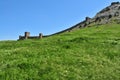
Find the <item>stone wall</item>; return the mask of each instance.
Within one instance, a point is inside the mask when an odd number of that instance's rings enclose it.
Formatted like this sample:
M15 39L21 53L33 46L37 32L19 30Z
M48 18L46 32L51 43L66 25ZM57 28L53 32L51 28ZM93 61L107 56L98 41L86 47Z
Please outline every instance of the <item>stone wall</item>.
M43 38L43 34L41 33L40 32L39 36L30 36L30 32L26 32L25 31L24 36L19 36L19 40L30 39L42 39Z

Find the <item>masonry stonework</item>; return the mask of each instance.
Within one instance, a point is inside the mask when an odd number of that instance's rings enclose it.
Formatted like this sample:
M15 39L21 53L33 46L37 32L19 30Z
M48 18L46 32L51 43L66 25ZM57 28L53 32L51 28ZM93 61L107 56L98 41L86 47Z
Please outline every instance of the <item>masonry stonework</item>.
M30 36L30 32L26 32L25 31L24 36L19 35L21 36L19 36L19 40L30 39L42 39L43 38L43 34L41 33L40 32L39 36Z
M25 32L25 39L28 39L30 35L30 32Z

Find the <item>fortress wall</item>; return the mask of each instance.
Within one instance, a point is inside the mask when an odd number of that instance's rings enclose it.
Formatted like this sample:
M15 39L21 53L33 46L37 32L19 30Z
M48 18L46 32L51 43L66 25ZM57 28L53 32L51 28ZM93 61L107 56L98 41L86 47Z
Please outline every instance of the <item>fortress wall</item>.
M19 36L19 40L30 39L42 39L43 38L43 34L41 33L40 32L39 36L30 36L30 32L26 32L25 31L24 36Z

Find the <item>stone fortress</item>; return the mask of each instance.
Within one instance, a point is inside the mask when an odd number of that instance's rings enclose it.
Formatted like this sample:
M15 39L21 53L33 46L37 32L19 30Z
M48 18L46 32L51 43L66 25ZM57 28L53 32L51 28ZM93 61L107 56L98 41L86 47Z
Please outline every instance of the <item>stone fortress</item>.
M109 23L112 19L115 19L119 21L120 24L120 2L112 2L111 5L105 8L96 14L95 17L92 18L86 17L87 18L83 21L67 29L53 34L47 36L43 36L42 32L41 34L40 32L39 36L30 36L30 33L29 32L25 32L25 35L23 36L19 36L19 40L28 39L42 39L43 37L47 37L58 34L66 32L70 32L74 30L83 28L92 26L93 25L100 25Z
M40 36L30 36L30 32L26 32L25 31L24 36L19 36L19 40L28 39L42 39L43 36L41 32L39 35Z

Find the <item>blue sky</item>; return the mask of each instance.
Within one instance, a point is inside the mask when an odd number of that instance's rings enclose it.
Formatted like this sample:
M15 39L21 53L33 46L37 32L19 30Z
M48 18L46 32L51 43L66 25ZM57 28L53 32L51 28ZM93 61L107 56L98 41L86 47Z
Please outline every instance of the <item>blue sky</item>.
M111 2L115 2L117 0L0 0L0 40L17 40L19 35L24 35L24 32L27 31L31 33L32 36L40 34L38 33L42 33L45 35L49 35L68 28L84 20L86 16L93 17L94 17L96 13L100 11L102 9L111 4Z

